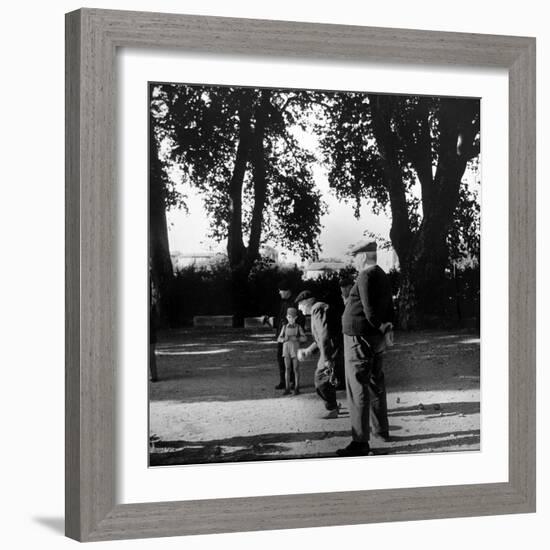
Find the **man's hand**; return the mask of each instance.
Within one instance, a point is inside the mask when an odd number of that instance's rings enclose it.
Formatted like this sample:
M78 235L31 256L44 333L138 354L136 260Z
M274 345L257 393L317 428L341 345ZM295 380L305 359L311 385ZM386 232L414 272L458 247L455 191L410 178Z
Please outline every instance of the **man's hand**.
M325 367L327 370L329 381L329 382L332 386L336 387L339 385L339 381L336 375L335 369L335 365L334 361L328 359L325 363Z
M379 328L379 329L382 334L384 334L388 331L393 329L393 326L391 322L386 322L381 324Z
M310 353L306 350L308 349L299 349L297 352L297 356L299 361L302 361L306 359L310 356Z

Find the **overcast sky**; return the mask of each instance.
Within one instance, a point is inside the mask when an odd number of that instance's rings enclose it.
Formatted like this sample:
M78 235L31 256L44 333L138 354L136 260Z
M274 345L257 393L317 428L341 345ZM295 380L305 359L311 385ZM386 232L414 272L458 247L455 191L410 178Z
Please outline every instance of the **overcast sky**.
M322 191L323 199L328 204L328 212L322 218L322 230L320 236L321 250L321 257L344 257L349 245L362 239L364 230L369 230L388 240L391 218L383 216L375 216L367 205L363 205L360 220L356 219L353 214L353 207L337 200L329 188L327 175L322 166L316 165L314 169L314 175L318 188ZM168 214L170 252L195 253L209 251L218 251L225 252L226 242L217 243L214 239L208 239L209 227L209 221L203 206L201 197L192 189L187 187L181 189L189 196L186 200L189 210L188 214L181 210L171 210ZM287 260L299 262L299 259L289 254ZM280 252L287 253L284 249L274 246ZM269 241L268 245L273 246Z

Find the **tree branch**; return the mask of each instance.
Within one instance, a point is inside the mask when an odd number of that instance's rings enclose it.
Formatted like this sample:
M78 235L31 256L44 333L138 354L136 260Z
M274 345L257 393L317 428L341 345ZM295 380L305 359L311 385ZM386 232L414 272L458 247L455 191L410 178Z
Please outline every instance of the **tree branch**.
M403 265L409 252L412 235L409 220L404 183L402 177L399 163L396 139L391 128L392 100L392 96L372 96L370 103L373 127L373 131L381 157L385 179L389 195L392 214L392 226L390 232L392 243Z
M258 256L261 237L263 214L266 198L267 187L264 145L263 144L269 109L271 107L269 90L262 90L260 98L260 102L255 111L255 129L252 137L251 152L251 157L253 170L254 192L254 203L250 228L250 233L247 254L247 262L251 265Z
M248 91L242 91L239 100L238 114L239 118L239 138L233 172L229 186L229 224L227 248L230 265L234 266L239 264L242 260L245 247L244 248L242 229L242 190L245 172L250 152L251 133L250 124L252 99Z

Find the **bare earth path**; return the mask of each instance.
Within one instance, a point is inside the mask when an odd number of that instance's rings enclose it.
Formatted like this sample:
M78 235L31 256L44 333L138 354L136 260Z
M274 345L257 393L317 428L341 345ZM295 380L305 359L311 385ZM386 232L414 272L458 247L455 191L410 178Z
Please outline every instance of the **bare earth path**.
M156 349L160 381L150 385L150 433L154 441L151 447L150 465L157 465L335 456L335 450L349 443L350 431L345 392L337 392L342 408L337 419L321 419L324 408L313 387L314 359L301 363L302 395L286 396L274 389L278 376L275 359L276 347L272 332L255 329L188 329L163 334ZM470 332L423 331L396 334L396 345L386 353L385 363L391 442L382 444L375 440L370 444L381 453L407 453L480 450L480 432L479 336Z

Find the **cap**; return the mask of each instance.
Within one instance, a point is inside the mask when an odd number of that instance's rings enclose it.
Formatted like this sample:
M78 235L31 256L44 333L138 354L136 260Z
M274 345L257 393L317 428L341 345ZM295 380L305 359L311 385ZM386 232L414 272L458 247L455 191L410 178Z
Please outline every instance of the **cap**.
M362 252L377 252L377 245L376 241L372 240L363 241L353 246L350 250L350 255L355 255Z
M298 314L298 313L297 309L293 307L289 307L287 310L287 315L291 315L296 317Z
M296 298L295 303L297 304L302 301L314 297L314 293L309 290L305 290L301 292L300 292Z

